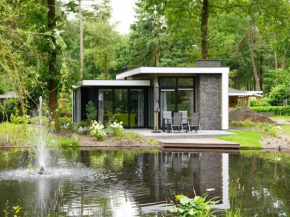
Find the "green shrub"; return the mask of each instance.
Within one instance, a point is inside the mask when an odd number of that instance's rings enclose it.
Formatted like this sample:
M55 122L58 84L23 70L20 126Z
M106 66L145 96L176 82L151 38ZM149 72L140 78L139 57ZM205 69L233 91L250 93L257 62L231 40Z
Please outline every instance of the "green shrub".
M262 112L272 112L277 116L290 116L290 106L265 106L261 107L252 107L250 108L259 113Z
M104 126L101 122L93 121L91 126L89 130L90 130L90 134L95 137L98 139L96 140L103 140L106 136L106 134L104 130Z
M257 106L261 106L261 101L256 99L252 99L250 102L250 106L252 107Z
M57 138L50 143L53 145L55 145L65 147L76 147L80 145L79 141L74 138L70 139L72 140L65 138L64 138L60 137L62 138Z
M119 122L119 123L116 121L112 121L114 122L110 122L107 124L108 130L109 135L113 136L122 137L124 131L123 124L122 126L123 122Z
M281 102L284 102L282 101L289 97L289 87L288 87L285 85L283 85L279 84L279 85L273 88L272 89L270 93L269 94L269 98L272 99L271 105L276 105L276 106L281 104Z
M72 122L72 118L65 116L61 117L59 117L60 126L63 128L67 128Z
M268 97L265 97L261 99L261 106L265 106L263 107L267 106L271 106L271 104L272 100Z
M243 104L242 104L238 104L234 107L237 108L243 108L247 106Z
M83 128L90 126L89 125L88 121L84 120L83 120L80 122L80 126Z
M92 121L95 120L95 119L97 115L97 110L92 101L89 101L87 105L86 106L86 113L88 124L91 124Z
M14 113L14 110L16 103L15 99L7 99L1 104L0 102L0 122L10 121L11 114Z
M14 124L27 124L30 120L30 116L27 115L23 116L19 116L12 114L11 114L10 118L10 122Z

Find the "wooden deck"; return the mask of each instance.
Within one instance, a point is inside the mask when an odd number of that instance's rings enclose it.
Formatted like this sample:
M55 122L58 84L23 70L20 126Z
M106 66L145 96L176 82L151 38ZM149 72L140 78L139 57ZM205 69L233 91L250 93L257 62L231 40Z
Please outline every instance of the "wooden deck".
M209 138L196 138L192 139L157 139L160 143L163 148L186 148L205 149L239 149L240 145L237 143L230 142L217 139Z

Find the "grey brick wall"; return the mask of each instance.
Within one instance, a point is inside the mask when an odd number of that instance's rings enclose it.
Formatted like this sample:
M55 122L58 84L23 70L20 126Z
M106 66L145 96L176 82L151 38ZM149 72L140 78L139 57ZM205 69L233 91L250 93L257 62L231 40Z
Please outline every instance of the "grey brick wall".
M200 122L202 130L220 130L221 128L221 75L211 74L202 74L197 77L197 110L200 114Z
M197 67L221 67L221 60L198 60L197 63Z

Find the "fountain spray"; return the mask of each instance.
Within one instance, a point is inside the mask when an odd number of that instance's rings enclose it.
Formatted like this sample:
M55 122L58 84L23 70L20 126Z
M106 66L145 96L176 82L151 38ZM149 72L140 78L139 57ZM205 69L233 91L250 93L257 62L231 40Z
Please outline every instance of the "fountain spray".
M44 172L46 159L47 157L47 147L46 149L47 141L47 133L44 127L43 126L43 120L42 113L43 101L41 95L39 98L39 105L38 112L40 131L39 133L36 137L36 146L35 148L38 161L39 169L38 175L39 174L43 174Z

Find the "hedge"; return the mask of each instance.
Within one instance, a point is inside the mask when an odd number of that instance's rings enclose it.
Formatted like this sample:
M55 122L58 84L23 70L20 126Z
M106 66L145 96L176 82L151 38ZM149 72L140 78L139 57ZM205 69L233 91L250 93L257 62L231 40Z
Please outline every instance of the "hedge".
M261 112L272 112L277 116L290 116L290 106L267 106L263 107L249 107L252 109L256 112L260 113Z

